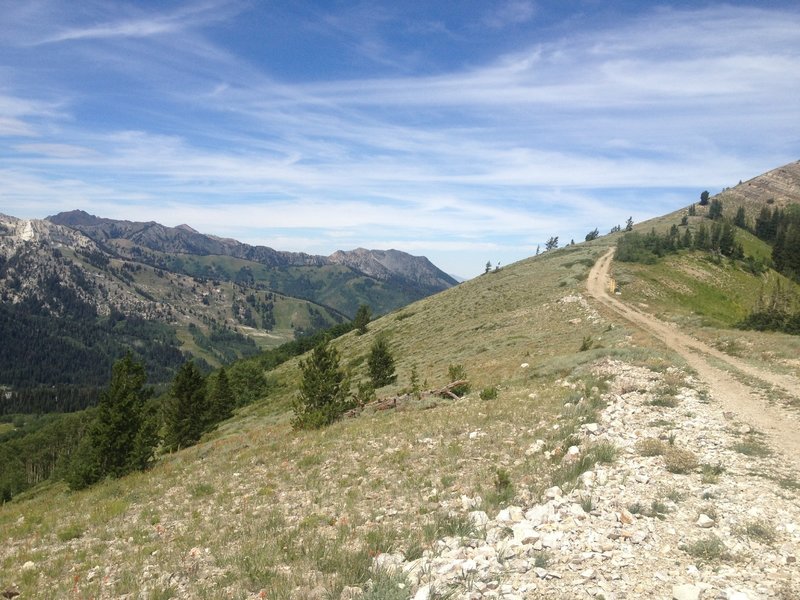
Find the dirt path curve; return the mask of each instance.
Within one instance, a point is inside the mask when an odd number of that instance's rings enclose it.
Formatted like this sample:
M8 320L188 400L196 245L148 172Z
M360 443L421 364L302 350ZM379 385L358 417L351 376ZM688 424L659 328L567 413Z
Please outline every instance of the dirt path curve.
M587 285L589 295L633 324L653 335L679 354L694 368L708 385L712 398L720 404L722 410L735 413L739 419L767 435L771 446L784 452L796 470L800 470L800 420L796 414L768 402L761 397L757 389L735 379L732 374L712 364L711 358L726 364L746 375L776 387L795 397L800 399L800 381L793 377L767 371L751 365L724 353L678 330L676 326L664 322L653 316L624 303L609 294L609 274L614 252L613 247L597 261L590 272Z

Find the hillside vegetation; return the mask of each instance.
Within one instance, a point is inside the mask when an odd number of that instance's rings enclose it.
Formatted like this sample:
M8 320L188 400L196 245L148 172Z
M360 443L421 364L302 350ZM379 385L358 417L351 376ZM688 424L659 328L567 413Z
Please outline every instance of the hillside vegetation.
M799 544L791 530L762 524L750 542L732 541L748 523L729 503L741 500L742 481L782 482L777 497L765 488L750 505L765 500L790 521L799 486L791 473L773 471L768 459L731 458L744 455L704 436L731 434L687 363L656 339L587 297L586 281L593 264L625 234L620 232L527 259L417 302L373 321L363 336L354 331L332 341L356 383L367 378L367 354L379 336L386 339L396 361L397 381L378 390L378 397L399 399L317 430L293 431L291 407L300 384L299 356L269 371L269 395L245 407L194 447L162 456L152 469L72 493L60 482L27 492L0 509L2 585L17 585L22 597L275 598L376 598L443 597L572 597L577 584L592 597L605 597L616 586L630 594L654 595L668 584L682 584L691 564L700 578L712 580L724 564L716 590L749 586L736 565L762 559L783 569ZM622 299L753 363L798 377L798 337L732 329L753 307L762 289L781 276L772 272L752 273L745 262L685 248L649 264L614 263L613 273ZM453 365L463 367L472 389L462 399L410 394L413 372L422 391L443 388ZM545 521L536 526L540 540L518 526L532 521L499 510L512 505L558 512L561 525ZM676 539L697 520L698 510L712 523L731 516L733 526L715 530L721 538ZM636 227L638 232L666 231L681 221L686 209ZM763 583L772 598L797 591L788 577ZM746 255L768 256L768 246L737 231ZM754 453L765 445L750 429L735 441ZM558 546L556 539L588 531L586 545ZM482 556L493 556L485 578L475 569ZM627 576L613 579L605 559ZM705 216L700 212L686 225L694 230ZM710 516L713 501L728 512ZM665 580L653 580L652 570L662 570ZM597 560L589 573L580 561Z

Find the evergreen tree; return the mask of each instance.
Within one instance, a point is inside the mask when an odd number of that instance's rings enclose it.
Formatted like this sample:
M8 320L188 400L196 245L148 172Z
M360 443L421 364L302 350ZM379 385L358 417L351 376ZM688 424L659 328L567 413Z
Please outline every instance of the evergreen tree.
M233 410L236 405L236 401L230 386L226 371L223 366L214 378L213 377L210 385L208 399L208 412L207 423L213 424L230 418L233 414Z
M759 238L766 241L771 241L774 237L776 232L771 230L771 212L768 207L764 206L757 217L755 223L755 228L754 233Z
M385 337L381 336L373 343L368 360L368 367L370 378L375 389L377 389L395 382L397 378L395 371L395 363L387 341Z
M626 222L625 231L629 232L633 230L634 221L633 223L633 221L632 216L628 218Z
M349 399L349 380L345 372L341 369L339 352L326 340L314 348L310 356L300 363L302 378L299 396L294 403L294 411L293 426L298 429L321 428L339 419L353 404Z
M689 207L688 212L688 216L695 216L696 214L696 206L694 203Z
M600 229L596 228L595 229L588 233L585 237L585 241L591 241L597 239L599 236L599 230Z
M206 399L206 383L203 376L192 361L187 361L180 368L171 386L168 397L164 405L165 436L164 443L167 449L176 450L190 446L197 442L208 425L208 411Z
M485 269L484 274L485 274L489 273L492 267L491 262L489 261L486 262Z
M707 191L703 191L700 196L700 200L699 205L704 206L708 205L709 201L709 192Z
M707 250L710 246L710 242L707 228L701 223L694 237L694 241L693 248L700 250Z
M553 236L548 239L545 245L545 251L550 251L554 249L558 248L558 236Z
M712 200L709 208L708 217L713 220L717 220L722 218L723 206L722 201L716 198Z
M682 246L685 248L691 248L692 246L692 235L691 231L687 226L687 228L684 233L682 242Z
M152 406L146 404L151 392L145 389L146 375L143 365L134 361L129 352L125 357L114 364L109 388L102 393L95 418L78 447L67 475L68 482L73 489L79 489L92 484L107 476L120 477L134 470L146 468L153 454L157 440L155 421L152 414Z
M359 307L353 321L353 324L356 329L358 334L362 335L367 332L367 326L371 319L371 310L369 306L365 304L359 305Z
M746 215L744 207L740 206L737 210L736 214L733 221L734 225L743 229L747 229L746 219Z

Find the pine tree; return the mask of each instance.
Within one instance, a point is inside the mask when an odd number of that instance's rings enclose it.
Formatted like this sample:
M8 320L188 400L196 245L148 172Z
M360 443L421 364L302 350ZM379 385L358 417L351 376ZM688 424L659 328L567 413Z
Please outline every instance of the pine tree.
M353 324L356 329L358 334L362 335L367 332L367 326L371 319L371 310L369 306L365 304L359 305L359 307L353 321Z
M633 230L634 220L633 222L632 216L628 218L626 222L625 231L629 232Z
M321 428L339 419L353 404L348 398L350 383L346 373L341 369L339 352L326 340L315 348L307 359L301 362L302 381L299 395L294 404L293 426L300 429Z
M738 227L745 229L747 228L746 221L746 215L744 207L740 206L737 210L733 223Z
M208 426L208 414L205 379L192 361L188 361L181 366L172 383L167 400L164 405L165 436L164 442L166 449L175 450L190 446L197 442Z
M709 249L710 245L709 235L707 229L702 222L695 233L693 247L699 250L705 250Z
M703 191L700 196L700 200L699 204L702 206L708 205L709 201L709 192L707 191Z
M381 336L373 343L368 360L368 367L370 378L375 389L377 389L395 382L397 378L395 371L394 357L392 355L387 341L385 337Z
M685 248L691 248L692 246L692 235L691 231L687 226L687 229L685 230L682 242L682 246Z
M227 419L233 415L233 410L236 404L235 398L231 389L225 368L223 366L210 383L208 398L208 415L206 421L210 424L214 424Z
M107 476L120 477L134 470L147 468L157 441L155 420L152 414L152 406L147 403L151 391L145 389L146 375L143 365L134 361L129 353L113 365L112 376L108 389L101 394L95 418L89 426L86 436L82 439L76 451L67 474L67 480L71 488L78 489L86 487Z
M723 205L721 200L715 198L711 202L708 213L708 217L713 220L717 220L722 218L723 209Z

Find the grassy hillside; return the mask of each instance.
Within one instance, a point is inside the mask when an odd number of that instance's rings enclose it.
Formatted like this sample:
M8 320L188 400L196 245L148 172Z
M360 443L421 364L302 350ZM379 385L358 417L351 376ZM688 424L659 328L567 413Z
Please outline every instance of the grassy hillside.
M0 508L0 570L29 598L145 596L151 598L339 598L348 585L364 586L371 577L378 591L363 598L406 598L388 576L369 572L374 555L397 550L412 559L445 535L476 535L465 513L476 506L491 513L510 502L529 503L555 482L568 487L578 472L560 461L583 424L594 422L610 380L594 370L598 360L611 357L646 367L670 389L690 367L650 337L624 326L586 300L583 285L593 262L617 241L617 235L539 255L480 277L376 320L365 335L348 334L334 342L357 380L366 376L366 356L376 336L387 336L397 361L398 383L378 391L381 397L394 396L410 386L411 369L416 369L423 388L436 388L448 383L448 365L463 364L473 391L459 401L429 396L385 411L366 412L320 431L294 432L288 423L299 380L298 358L270 372L270 396L248 407L197 446L161 458L152 470L73 494L59 484L35 490ZM716 264L697 253L683 252L653 265L616 264L614 268L623 298L722 343L754 360L788 361L800 354L796 338L726 329L747 311L763 280L726 260ZM598 446L586 454L594 460L613 460L614 449ZM640 226L666 228L679 221L683 211ZM497 398L483 401L481 390L496 388ZM753 252L766 252L756 240L746 240ZM760 344L758 352L744 351L742 344ZM529 451L540 439L546 454Z
M484 276L375 321L366 335L349 334L336 343L357 374L364 369L363 358L376 335L388 334L398 362L399 384L379 391L385 396L408 384L412 364L428 388L446 384L448 364L463 363L474 389L464 401L425 399L396 410L361 415L318 432L292 432L286 410L295 394L296 360L274 372L274 395L247 409L201 445L163 458L153 470L75 494L56 484L0 508L0 526L7 538L0 560L3 572L15 573L22 590L37 597L63 597L77 587L81 595L118 595L149 589L153 597L251 597L264 589L267 597L299 597L297 590L310 592L319 587L335 592L350 583L362 582L374 552L396 548L413 555L442 534L465 526L463 518L448 516L448 507L461 507L461 496L482 497L487 510L515 497L529 498L544 488L557 464L525 457L523 450L540 437L556 451L584 419L592 420L592 400L565 410L564 402L596 397L603 384L589 372L588 364L607 353L663 368L668 364L660 352L631 348L623 328L613 327L580 297L582 281L607 240L540 256ZM481 388L498 386L497 400L480 400ZM506 472L513 488L497 489L498 468ZM587 336L600 348L578 351ZM550 427L560 413L559 430ZM21 569L30 560L36 569ZM574 383L563 387L565 376Z

